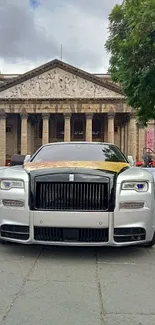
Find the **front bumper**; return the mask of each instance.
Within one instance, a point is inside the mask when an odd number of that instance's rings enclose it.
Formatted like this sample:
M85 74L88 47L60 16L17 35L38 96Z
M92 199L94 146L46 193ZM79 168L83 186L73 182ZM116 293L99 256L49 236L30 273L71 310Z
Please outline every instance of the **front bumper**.
M147 208L132 211L120 211L116 210L113 212L103 213L105 212L46 212L4 208L1 209L0 222L1 230L0 235L0 239L3 240L25 244L57 245L62 246L115 246L117 247L143 244L151 241L153 237L155 229L154 224L154 211ZM79 241L77 236L76 240L68 237L62 239L55 236L54 240L50 240L51 229L54 229L58 230L69 229L83 231L84 235ZM40 229L43 230L43 237L36 236L36 229ZM87 230L87 234L91 234L91 230L95 231L95 235L87 236L85 230ZM102 230L105 230L105 235L103 241L101 234Z

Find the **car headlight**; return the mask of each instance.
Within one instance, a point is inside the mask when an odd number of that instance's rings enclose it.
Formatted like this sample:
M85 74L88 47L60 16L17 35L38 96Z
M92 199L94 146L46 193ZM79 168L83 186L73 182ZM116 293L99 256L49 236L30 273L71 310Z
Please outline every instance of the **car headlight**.
M24 182L22 180L14 179L10 180L12 179L1 179L0 182L0 189L3 190L10 190L12 188L24 188Z
M147 192L148 190L148 182L140 182L136 181L138 182L134 181L136 182L128 181L130 182L123 182L122 186L122 190L134 190L138 192Z

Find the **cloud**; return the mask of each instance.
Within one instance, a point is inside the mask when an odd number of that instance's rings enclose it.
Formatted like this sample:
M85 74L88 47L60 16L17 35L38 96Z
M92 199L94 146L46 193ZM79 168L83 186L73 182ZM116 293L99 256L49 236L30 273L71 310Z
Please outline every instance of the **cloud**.
M0 0L0 38L1 42L0 51L0 59L5 65L15 63L23 64L23 69L30 65L35 66L56 58L60 58L60 46L63 45L63 60L78 67L94 72L106 71L108 66L108 57L104 47L107 36L108 16L113 6L117 3L121 3L121 0L111 0L107 1L101 0L15 0Z
M81 11L86 13L91 16L101 17L103 19L107 19L110 12L113 6L117 4L121 4L123 0L107 0L109 1L103 0L40 0L42 5L48 9L54 10L56 7L59 8L64 8L71 5L72 6L75 8L79 9Z
M40 5L40 1L38 0L29 0L30 2L30 6L35 9L36 7L37 9Z
M46 32L43 26L35 21L35 16L34 12L30 8L29 3L24 1L18 0L10 0L12 1L4 0L5 1L0 0L0 57L6 60L11 61L16 61L19 59L28 60L43 59L47 57L46 53L50 52L53 57L57 54L57 42L52 37L48 38L46 35Z

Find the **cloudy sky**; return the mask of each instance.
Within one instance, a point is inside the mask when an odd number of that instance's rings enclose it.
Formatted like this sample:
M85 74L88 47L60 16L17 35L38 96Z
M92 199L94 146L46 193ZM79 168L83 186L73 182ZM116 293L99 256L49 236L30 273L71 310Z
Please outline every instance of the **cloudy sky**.
M62 59L66 62L93 73L103 73L107 71L108 65L108 56L104 48L104 46L107 36L108 16L112 8L116 3L120 4L123 0L0 0L0 69L1 73L22 73L39 65L56 58L61 59L61 43L62 45Z

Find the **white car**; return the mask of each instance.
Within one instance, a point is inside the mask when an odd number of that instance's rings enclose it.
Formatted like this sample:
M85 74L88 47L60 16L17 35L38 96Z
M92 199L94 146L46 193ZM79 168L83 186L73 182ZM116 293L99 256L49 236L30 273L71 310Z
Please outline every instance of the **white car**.
M153 246L155 242L155 205L154 178L150 172L142 168L130 167L127 159L115 145L106 143L84 142L71 142L67 143L53 143L42 146L32 157L26 157L24 165L11 167L0 170L0 238L2 243L9 242L16 242L22 244L66 245L75 246L119 246L138 245Z

